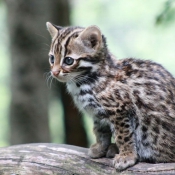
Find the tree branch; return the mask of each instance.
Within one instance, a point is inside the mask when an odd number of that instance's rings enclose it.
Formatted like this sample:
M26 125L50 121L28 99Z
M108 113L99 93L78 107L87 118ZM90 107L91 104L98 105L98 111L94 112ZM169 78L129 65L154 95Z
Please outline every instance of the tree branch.
M12 146L0 149L0 174L7 175L11 174L20 175L64 175L70 174L73 175L93 175L122 174L129 175L134 174L134 175L161 174L175 174L175 163L157 164L140 163L130 168L123 172L117 173L115 169L113 168L112 163L112 159L103 158L99 159L90 159L86 152L89 149L69 145L53 144L27 144L23 145Z

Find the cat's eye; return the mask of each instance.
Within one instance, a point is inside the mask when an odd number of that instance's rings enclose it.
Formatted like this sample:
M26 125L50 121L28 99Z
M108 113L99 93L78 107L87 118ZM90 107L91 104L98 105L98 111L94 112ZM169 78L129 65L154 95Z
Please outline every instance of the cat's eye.
M54 56L55 55L50 55L50 63L53 64L54 64L54 59L55 61Z
M70 57L65 57L64 59L64 63L68 65L72 65L74 63L74 59Z

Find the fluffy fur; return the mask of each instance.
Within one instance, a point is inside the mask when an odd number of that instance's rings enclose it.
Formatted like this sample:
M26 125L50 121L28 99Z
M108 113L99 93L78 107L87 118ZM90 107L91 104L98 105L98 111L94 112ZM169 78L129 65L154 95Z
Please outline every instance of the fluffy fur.
M118 170L123 170L133 165L138 161L143 161L156 163L161 162L175 162L175 80L171 74L160 65L151 61L146 61L130 58L129 59L117 60L111 55L107 48L105 38L98 27L92 26L86 28L78 27L60 27L47 23L48 29L52 37L52 42L49 54L49 60L51 67L51 73L53 77L62 82L66 82L68 91L70 92L76 105L80 111L85 111L93 117L94 123L94 133L96 137L96 143L89 148L89 156L93 158L97 158L105 156L109 157L114 156L114 167ZM111 146L111 137L113 133L115 142L119 150L117 154Z

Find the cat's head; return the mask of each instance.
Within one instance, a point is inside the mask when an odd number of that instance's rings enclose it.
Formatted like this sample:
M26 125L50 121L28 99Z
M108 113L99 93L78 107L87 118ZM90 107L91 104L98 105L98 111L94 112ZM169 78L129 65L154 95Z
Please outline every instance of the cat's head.
M78 76L89 71L95 71L100 68L100 62L104 61L103 50L106 46L104 40L105 40L100 31L98 27L92 26L86 28L78 27L62 27L56 26L48 22L46 22L47 28L52 38L51 48L49 54L49 61L51 69L51 73L53 77L62 82L66 82L70 81L74 79Z

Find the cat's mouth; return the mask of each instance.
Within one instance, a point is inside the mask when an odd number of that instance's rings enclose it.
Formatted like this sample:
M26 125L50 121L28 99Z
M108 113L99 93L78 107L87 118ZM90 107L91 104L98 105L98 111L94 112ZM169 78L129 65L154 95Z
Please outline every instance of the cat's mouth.
M60 75L60 72L54 73L56 72L51 71L51 73L52 77L56 79L61 82L67 82L67 79L65 75Z
M79 82L83 80L84 79L81 75L80 77L80 72L72 73L73 74L67 73L65 73L61 71L56 71L58 72L54 71L51 71L51 76L60 82L66 82L64 83L68 82L72 82L76 83L74 82Z

